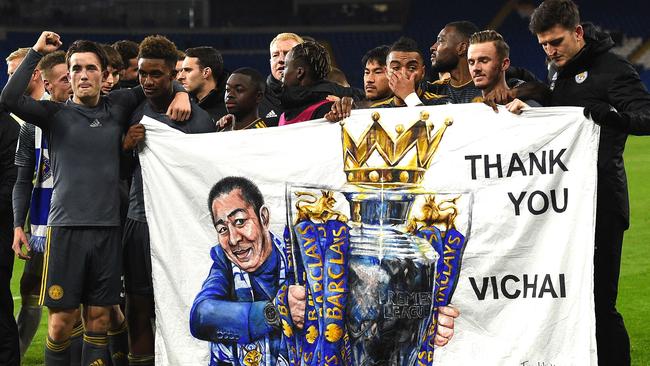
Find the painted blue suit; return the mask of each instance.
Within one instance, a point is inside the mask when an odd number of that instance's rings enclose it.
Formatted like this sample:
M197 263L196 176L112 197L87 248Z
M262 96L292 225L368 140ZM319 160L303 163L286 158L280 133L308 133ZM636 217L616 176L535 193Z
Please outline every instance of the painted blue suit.
M273 251L267 260L254 272L246 273L233 264L226 256L219 244L210 249L213 263L209 273L194 301L190 314L190 331L194 337L210 342L211 352L210 365L221 365L225 364L244 365L246 357L258 360L259 365L287 365L285 352L281 344L281 331L266 324L263 314L263 308L267 303L275 298L280 286L289 276L285 273L287 268L283 242L271 233Z

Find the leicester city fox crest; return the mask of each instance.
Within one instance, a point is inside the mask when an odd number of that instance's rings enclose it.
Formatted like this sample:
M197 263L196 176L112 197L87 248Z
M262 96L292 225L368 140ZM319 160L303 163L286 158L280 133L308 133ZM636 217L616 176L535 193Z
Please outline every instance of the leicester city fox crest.
M580 84L584 82L587 79L588 75L588 71L585 71L575 75L575 79L576 83Z

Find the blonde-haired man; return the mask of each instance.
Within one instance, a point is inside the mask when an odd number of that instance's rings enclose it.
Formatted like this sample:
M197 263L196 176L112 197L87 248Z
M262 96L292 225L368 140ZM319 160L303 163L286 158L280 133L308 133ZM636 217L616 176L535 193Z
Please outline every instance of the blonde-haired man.
M266 121L268 126L277 126L280 116L284 110L281 105L282 82L283 74L285 67L285 58L288 52L295 46L304 42L301 36L294 33L279 33L270 43L269 49L270 51L270 63L271 73L267 78L266 82L267 86L264 98L259 106L259 115Z

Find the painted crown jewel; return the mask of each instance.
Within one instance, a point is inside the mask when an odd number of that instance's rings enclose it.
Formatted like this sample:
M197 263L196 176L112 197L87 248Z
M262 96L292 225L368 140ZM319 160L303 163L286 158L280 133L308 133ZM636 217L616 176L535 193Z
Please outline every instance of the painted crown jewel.
M342 139L344 166L348 183L356 185L376 187L393 188L418 187L421 183L425 173L428 168L446 130L454 122L449 118L445 119L444 124L436 131L433 122L429 121L429 112L421 111L419 120L414 123L407 129L401 124L395 125L395 133L390 133L380 122L380 112L373 112L371 116L373 122L357 139L353 137L342 122Z

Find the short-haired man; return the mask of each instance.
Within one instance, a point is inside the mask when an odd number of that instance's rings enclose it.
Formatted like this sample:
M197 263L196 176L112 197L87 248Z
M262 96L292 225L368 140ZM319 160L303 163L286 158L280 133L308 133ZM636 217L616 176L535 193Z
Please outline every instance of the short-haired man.
M266 89L264 98L259 108L259 115L263 117L269 126L278 126L279 118L284 111L282 107L281 99L282 91L282 79L284 71L286 65L285 60L286 56L293 47L304 42L303 38L294 33L280 33L271 41L269 46L270 56L270 66L271 72L268 76L266 82Z
M102 85L102 94L108 94L112 89L116 88L120 80L120 75L123 71L125 67L121 55L115 50L114 46L102 44L102 48L103 48L107 55L108 59L107 69L108 73Z
M473 23L468 21L455 21L445 25L430 48L432 72L437 73L449 73L450 77L427 84L427 91L441 97L450 103L459 103L482 102L482 93L472 82L472 78L470 74L467 62L467 52L469 44L469 39L471 35L479 31L478 27Z
M424 81L425 73L424 59L415 40L406 37L402 37L390 46L386 60L388 87L393 95L379 103L375 103L371 107L380 108L445 104L446 100L435 94L426 92L422 85ZM353 107L353 98L346 97L334 102L331 106L331 110L323 117L331 122L337 122L349 116Z
M107 98L100 95L102 78L106 70L107 58L100 46L91 41L76 41L68 49L66 57L71 76L73 98L64 103L37 101L23 95L35 67L43 55L57 50L61 45L60 37L55 33L47 31L42 33L2 92L0 99L11 111L42 128L48 139L53 169L53 186L57 194L53 196L48 222L48 240L45 253L44 285L41 289L40 303L49 307L48 332L45 355L47 365L69 365L69 339L76 319L75 314L80 303L84 304L83 318L86 330L83 343L82 364L107 364L107 330L111 308L120 302L121 253L118 191L120 142L130 114L144 97L141 91L130 89L112 92ZM185 106L180 113L182 118L187 118L190 109Z
M114 43L112 47L120 54L124 68L120 73L120 80L116 84L116 88L131 88L138 85L137 65L138 43L130 40L121 40Z
M237 130L267 127L265 121L259 117L258 108L263 98L266 84L262 76L257 70L250 68L241 68L234 71L229 77L226 84L225 97L225 103L228 113L217 122L217 127L220 131Z
M192 95L200 107L209 113L213 120L217 121L227 113L224 102L224 92L223 88L219 88L219 84L224 75L224 69L223 58L220 52L212 47L196 47L185 50L186 56L183 62L181 72L178 79L188 93Z
M259 115L263 118L268 126L275 126L279 125L280 117L287 109L283 99L286 95L282 80L287 64L286 57L291 49L297 45L306 42L303 38L294 33L280 33L270 42L270 62L271 72L266 81L267 85L263 101L260 105ZM355 88L344 87L332 82L326 81L319 83L318 88L312 88L307 99L317 98L321 94L338 97L351 97L355 100L359 100L363 98L363 91Z
M130 194L129 205L123 238L125 287L127 302L126 312L130 342L129 363L146 366L154 364L154 337L151 321L155 316L154 309L154 297L152 281L149 233L145 212L141 166L136 155ZM173 121L164 114L175 96L173 86L176 75L177 50L175 45L164 36L147 36L139 45L138 66L139 81L147 98L138 107L131 118L131 126L124 140L123 150L132 151L145 135L144 125L139 124L144 115L185 133L200 133L215 132L216 128L209 114L194 103L191 104L192 111L191 118L182 124Z
M493 30L485 30L473 34L470 38L467 54L467 61L474 85L481 91L483 97L492 92L494 89L499 88L506 90L510 89L506 81L506 72L510 66L509 51L509 47L501 35ZM506 108L513 113L521 113L520 103L525 103L516 99L506 105ZM538 107L542 105L533 100L526 100L526 106L533 106Z
M28 86L25 90L25 94L36 100L39 100L43 98L45 92L44 83L41 77L41 72L37 67L33 72L30 78ZM11 53L6 59L8 76L11 78L30 50L29 48L19 48Z
M496 110L496 103L504 104L518 97L528 99L532 97L539 100L544 99L546 90L543 84L530 79L515 88L508 89L507 93L499 86L485 95L473 84L467 63L467 52L470 36L480 30L470 21L456 21L447 24L439 33L436 40L430 48L432 71L438 74L450 74L447 78L428 83L424 87L427 96L439 103L460 103L483 102L491 106ZM396 79L392 88L396 95L404 100L407 105L412 106L420 104L433 104L420 100L418 93L412 88L411 83L405 83L404 80ZM526 75L531 73L519 72L518 75ZM506 80L511 81L507 75Z
M601 127L598 160L598 173L594 263L594 289L597 349L599 365L630 365L629 339L622 317L616 309L616 305L623 236L629 225L629 202L623 158L623 152L628 134L639 135L650 135L650 96L634 67L626 60L610 51L614 45L610 35L597 31L592 24L581 24L578 8L571 0L546 0L533 12L529 27L550 60L551 76L551 106L585 106L585 114Z
M394 96L384 103L378 104L375 107L396 107L418 105L430 105L443 104L444 100L440 99L438 95L426 92L421 86L425 77L425 68L424 59L415 40L406 37L402 37L391 45L386 61L388 84Z
M57 51L43 57L36 68L40 70L45 89L50 96L50 100L64 103L72 94L72 89L70 83L65 57L65 52L61 51Z
M270 213L258 188L252 181L242 177L225 177L215 184L209 193L208 204L219 243L210 250L213 263L209 273L194 301L190 313L190 329L193 336L210 342L211 355L210 365L243 364L248 352L253 351L264 359L271 359L270 365L289 365L287 357L280 349L281 334L278 313L273 302L282 284L292 276L282 239L269 231ZM301 286L290 286L288 292L291 317L298 328L302 328L305 305L305 288Z
M364 68L364 77L363 75L365 97L371 103L369 107L374 107L384 103L388 103L393 94L388 81L386 60L390 50L390 46L382 45L369 50L363 57L361 62Z
M186 56L185 52L181 50L177 50L178 52L178 56L175 68L176 72L176 79L178 80L179 76L180 77L182 69L182 65L184 60Z

